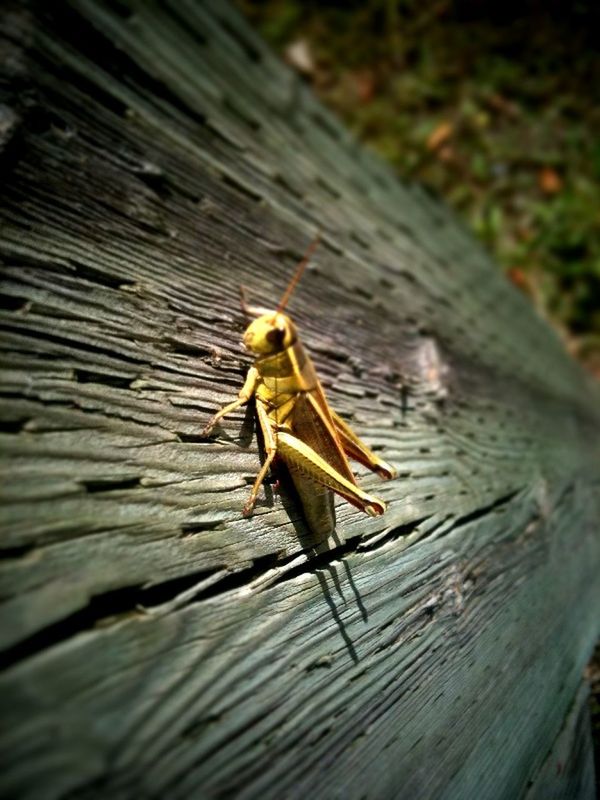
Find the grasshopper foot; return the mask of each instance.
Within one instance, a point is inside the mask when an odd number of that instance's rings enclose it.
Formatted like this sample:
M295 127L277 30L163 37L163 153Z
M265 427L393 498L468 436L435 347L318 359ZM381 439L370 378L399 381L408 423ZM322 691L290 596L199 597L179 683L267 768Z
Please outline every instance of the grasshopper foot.
M254 509L255 503L255 499L251 499L244 505L242 513L244 517L248 517L252 515Z
M392 467L384 462L380 462L376 468L376 472L380 478L387 480L393 479L397 477L397 471Z

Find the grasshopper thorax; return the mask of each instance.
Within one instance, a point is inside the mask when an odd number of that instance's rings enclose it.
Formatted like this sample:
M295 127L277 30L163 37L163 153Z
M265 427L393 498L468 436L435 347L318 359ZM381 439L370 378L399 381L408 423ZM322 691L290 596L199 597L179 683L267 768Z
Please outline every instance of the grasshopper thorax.
M257 355L271 355L281 352L291 346L297 339L296 329L290 318L283 313L274 311L260 316L251 323L246 330L243 337L244 346Z

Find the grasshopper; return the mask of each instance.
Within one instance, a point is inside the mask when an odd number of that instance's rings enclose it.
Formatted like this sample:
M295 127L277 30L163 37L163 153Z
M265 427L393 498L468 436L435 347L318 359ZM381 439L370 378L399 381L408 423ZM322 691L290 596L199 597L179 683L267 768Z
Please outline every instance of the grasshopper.
M276 456L280 457L287 467L302 504L305 518L311 530L319 536L328 536L336 529L332 491L371 516L383 514L386 507L384 502L360 489L348 462L349 458L362 464L386 480L395 477L395 470L371 451L356 435L348 425L329 405L312 362L301 343L292 319L283 312L319 240L317 235L300 262L277 308L272 310L248 306L242 293L242 308L249 315L256 316L244 333L243 344L256 357L237 399L221 408L204 428L202 435L209 436L217 422L226 415L255 398L257 416L264 442L265 458L243 510L244 517L252 513L261 486Z

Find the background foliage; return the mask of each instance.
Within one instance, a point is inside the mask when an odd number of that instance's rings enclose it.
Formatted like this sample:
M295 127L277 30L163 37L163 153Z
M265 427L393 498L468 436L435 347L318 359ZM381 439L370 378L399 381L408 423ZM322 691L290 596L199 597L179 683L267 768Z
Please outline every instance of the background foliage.
M422 181L458 210L515 282L559 330L570 350L600 377L600 69L595 37L600 27L600 5L593 2L478 2L474 0L372 0L368 2L307 2L303 0L238 0L240 6L261 33L313 86L324 102L335 110L364 142L376 149L394 165L401 176Z

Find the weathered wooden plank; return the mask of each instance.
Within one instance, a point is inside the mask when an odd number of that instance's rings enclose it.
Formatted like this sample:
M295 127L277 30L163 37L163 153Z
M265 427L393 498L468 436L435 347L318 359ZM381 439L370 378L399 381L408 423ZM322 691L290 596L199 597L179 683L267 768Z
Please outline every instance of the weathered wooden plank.
M0 442L3 452L0 637L5 728L0 738L6 763L0 779L4 795L23 797L305 797L516 798L552 780L544 761L568 718L599 626L599 391L566 356L560 343L448 212L421 191L401 185L375 157L363 151L227 6L219 2L78 2L14 7L4 13L0 256L2 260ZM346 505L338 504L339 547L329 551L307 531L291 497L267 491L252 520L239 515L259 462L251 414L233 414L216 441L202 441L198 433L216 407L237 392L249 362L240 345L239 283L263 302L276 299L318 224L324 231L322 246L291 307L334 406L400 470L398 480L382 485L359 469L362 481L390 503L386 517L367 520Z
M589 686L584 681L558 737L544 764L528 789L526 796L528 800L560 800L569 800L569 798L596 798L593 749L591 738L589 704Z

